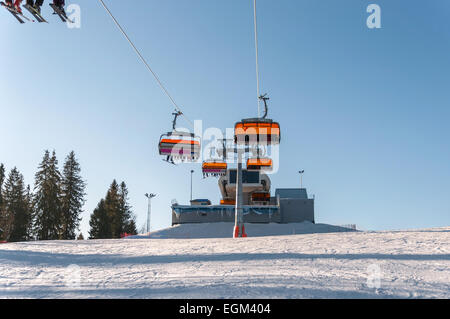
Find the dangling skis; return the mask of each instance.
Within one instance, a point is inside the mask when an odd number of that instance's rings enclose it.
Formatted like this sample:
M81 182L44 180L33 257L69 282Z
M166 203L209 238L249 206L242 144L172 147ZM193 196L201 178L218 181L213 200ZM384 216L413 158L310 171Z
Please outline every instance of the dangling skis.
M27 4L24 5L24 6L36 19L39 23L48 23L45 19L34 7Z
M19 16L17 11L11 7L7 5L3 2L0 2L1 6L2 6L9 12L22 24L26 23L19 17Z
M21 24L25 23L24 19L30 22L35 22L35 21L29 18L28 18L14 8L7 5L3 2L0 2L1 6L5 7L5 9L9 11Z
M64 22L74 23L75 22L69 19L63 9L62 11L61 8L52 3L50 4L49 4L54 11L54 13L55 13L59 16L63 23Z

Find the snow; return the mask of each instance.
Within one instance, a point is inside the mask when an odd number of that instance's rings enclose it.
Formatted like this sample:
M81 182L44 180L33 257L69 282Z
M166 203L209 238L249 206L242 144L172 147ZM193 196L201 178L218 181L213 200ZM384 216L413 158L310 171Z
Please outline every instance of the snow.
M7 298L446 298L450 298L450 227L407 231L361 232L342 232L333 226L308 224L278 225L247 225L248 239L219 238L231 233L230 224L205 224L201 225L184 225L152 233L150 238L140 238L116 240L50 241L0 244L0 298ZM268 226L272 232L278 234L284 231L285 235L259 237Z
M234 223L202 223L200 224L188 224L178 225L165 229L153 232L152 232L150 237L147 235L149 234L127 237L135 239L138 238L158 238L162 239L175 238L180 239L203 238L229 238L233 235ZM252 237L273 236L286 235L319 233L342 232L354 231L351 229L339 226L335 226L326 224L314 224L310 222L305 222L301 223L281 224L274 223L270 224L245 224L246 233Z

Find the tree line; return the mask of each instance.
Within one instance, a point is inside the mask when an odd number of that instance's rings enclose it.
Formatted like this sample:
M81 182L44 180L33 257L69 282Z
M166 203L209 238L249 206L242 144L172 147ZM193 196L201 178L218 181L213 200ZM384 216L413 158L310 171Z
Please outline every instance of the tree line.
M33 191L29 185L25 185L24 177L15 166L7 176L4 164L0 164L0 241L13 242L35 240L72 240L76 238L80 223L86 194L86 183L81 176L81 168L73 150L66 158L61 172L58 167L58 161L54 150L51 154L47 149L35 175ZM91 215L89 238L119 238L122 233L136 234L135 218L128 201L128 191L124 181L120 185L114 180L109 189L105 198L101 200L98 206Z

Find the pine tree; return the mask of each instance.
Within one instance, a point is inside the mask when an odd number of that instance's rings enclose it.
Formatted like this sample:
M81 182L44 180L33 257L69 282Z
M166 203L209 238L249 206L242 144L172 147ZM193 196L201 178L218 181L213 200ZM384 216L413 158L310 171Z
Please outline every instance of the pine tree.
M60 195L61 175L58 169L58 163L55 152L53 151L51 158L48 150L47 150L35 176L34 210L34 231L38 240L54 240L62 238L61 215L61 200Z
M29 205L27 199L27 195L24 183L23 175L15 168L13 168L10 173L4 187L4 198L6 217L8 222L7 229L8 231L7 240L12 242L19 241L25 241L29 239L29 230L31 214L29 210Z
M119 189L119 197L120 209L119 213L121 221L121 233L119 234L125 233L134 235L137 234L136 224L134 215L131 210L131 207L128 202L128 190L125 182L122 182Z
M111 224L106 207L105 200L101 199L93 213L91 214L90 223L89 221L90 226L89 237L91 239L105 239L112 238Z
M135 216L132 216L132 218L128 220L126 224L125 223L124 232L127 233L129 235L136 235L137 233L136 219Z
M122 217L120 213L121 209L121 205L119 191L119 186L114 179L109 189L105 198L105 205L110 223L111 231L111 238L119 238L123 231L123 221Z
M85 197L85 183L80 175L81 170L79 164L76 159L74 151L72 151L66 158L63 170L63 174L61 186L61 203L62 225L62 239L75 239L76 235L76 230L78 229L81 219L80 215L82 211L82 208L85 202L84 195Z
M97 207L91 215L90 226L91 226L90 235L90 239L109 238L120 238L123 233L133 234L137 234L135 218L128 201L128 190L125 183L121 182L120 187L115 179L108 189L105 199L101 200Z
M3 201L3 195L2 193L3 185L5 177L5 168L3 164L0 164L0 207L2 207Z
M6 227L4 226L5 220L5 215L3 207L3 183L5 180L5 166L2 164L0 164L0 240L4 240L5 239L3 236L5 233L4 228Z
M6 228L8 224L6 213L4 209L3 190L3 185L5 177L5 168L3 164L0 164L0 240L5 240L6 238Z
M33 195L31 191L30 185L27 185L25 199L26 204L28 211L28 219L27 234L28 240L32 240L34 238L33 227L34 208L33 205Z

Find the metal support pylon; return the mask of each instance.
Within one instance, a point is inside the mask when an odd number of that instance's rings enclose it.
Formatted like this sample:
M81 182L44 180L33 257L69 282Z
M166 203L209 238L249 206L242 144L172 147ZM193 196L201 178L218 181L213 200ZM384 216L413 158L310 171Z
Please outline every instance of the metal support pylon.
M243 197L242 166L242 154L238 151L238 161L236 179L236 194L235 213L235 217L234 238L247 237L245 232L243 208Z

